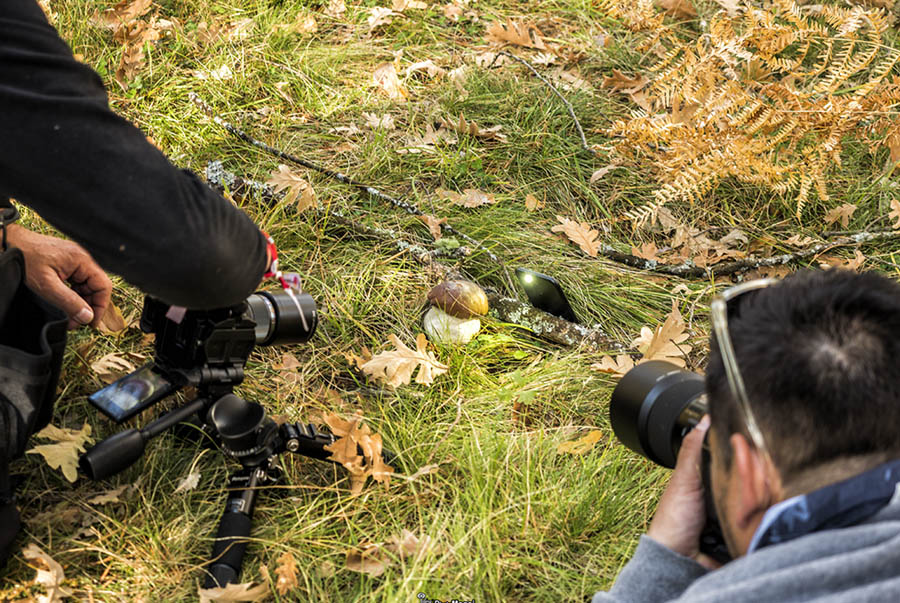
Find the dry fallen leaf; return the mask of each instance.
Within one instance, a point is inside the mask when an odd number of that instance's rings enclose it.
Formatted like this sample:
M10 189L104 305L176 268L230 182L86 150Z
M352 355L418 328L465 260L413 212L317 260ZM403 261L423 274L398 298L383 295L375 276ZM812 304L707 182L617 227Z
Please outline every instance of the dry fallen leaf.
M207 70L196 70L192 71L192 75L198 79L203 80L225 81L233 78L233 72L229 66L224 64L218 68Z
M390 62L386 62L379 65L373 73L373 84L386 93L392 100L405 100L408 96L408 92L400 81L394 64Z
M261 601L269 597L270 591L267 584L246 583L240 584L229 583L225 587L211 588L207 589L203 588L198 588L198 594L200 599L200 603L253 603Z
M122 502L120 496L132 486L127 484L99 494L87 500L87 504L94 505L101 505Z
M199 471L192 471L187 476L180 480L174 492L175 493L190 491L195 489L198 485L201 475Z
M74 483L77 479L77 471L78 461L81 453L85 452L85 444L90 442L91 426L85 422L80 430L76 430L56 427L51 424L35 434L36 437L55 441L56 443L35 446L26 452L30 454L40 454L51 468L55 469L59 468L67 480Z
M596 182L601 179L608 173L619 166L618 164L609 164L594 171L589 181L592 184Z
M402 12L408 9L414 9L423 10L428 8L428 3L418 0L393 0L392 9L397 12Z
M811 237L799 234L797 234L785 239L785 243L793 246L802 248L807 247L817 242Z
M556 217L562 223L552 227L550 231L557 232L564 232L567 237L573 242L579 245L580 248L591 257L597 257L601 244L598 238L599 234L597 230L592 229L588 223L582 223L559 216Z
M275 587L279 594L283 596L292 590L298 587L298 581L297 576L298 570L295 559L289 552L285 552L278 558L275 573L278 576Z
M389 485L393 468L384 462L382 437L378 434L373 434L368 426L363 423L361 417L355 417L348 421L333 413L327 413L323 419L337 439L332 443L323 448L332 453L328 459L344 466L350 475L351 487L351 494L358 495L362 490L367 478L371 476L376 481Z
M654 242L645 242L640 248L632 247L631 254L637 257L651 261L661 261L658 256L659 250Z
M441 120L442 126L455 131L459 133L489 140L493 140L506 141L506 136L500 132L503 126L497 125L486 128L481 128L473 121L467 121L461 114L457 120Z
M111 29L116 30L124 24L135 20L145 15L152 7L153 0L122 0L114 6L105 10L101 13L94 15L91 20L95 25L107 27Z
M378 6L370 8L370 14L367 20L367 23L370 30L373 30L383 25L389 24L392 21L393 17L397 15L392 9L383 7L376 7Z
M657 5L667 13L677 18L686 20L695 18L697 14L696 10L689 0L656 0Z
M826 226L834 223L840 221L842 227L847 228L849 225L849 221L853 214L857 209L856 205L846 203L838 207L828 211L825 216L825 222Z
M547 48L542 38L542 34L535 24L531 23L514 22L511 18L507 18L506 25L498 21L493 22L487 27L486 37L487 41L496 44L510 44L523 47L544 50Z
M866 258L860 250L856 248L854 258L846 259L834 256L823 256L819 258L819 265L823 268L836 268L850 270L858 272L865 262Z
M427 350L428 343L425 334L419 334L416 339L417 350L413 350L408 347L395 335L391 334L388 341L397 349L379 353L360 367L364 373L384 382L389 386L394 387L411 382L413 370L419 369L415 379L416 383L424 385L431 385L435 377L447 372L449 367L439 362L431 351Z
M527 211L532 212L536 211L544 207L545 203L539 200L532 194L527 194L525 197L525 206Z
M98 360L92 363L91 367L103 383L110 384L127 374L132 372L136 369L133 364L127 360L113 353L109 353Z
M404 529L400 536L394 536L384 545L369 544L361 551L347 551L346 568L359 572L366 573L372 576L381 576L396 557L404 558L424 553L433 547L433 541L428 535L421 539L408 530Z
M393 116L389 114L384 114L380 117L374 113L363 112L362 116L366 121L365 126L366 126L372 129L378 129L391 130L395 129L395 124Z
M635 366L631 357L627 355L619 355L614 358L611 356L604 356L599 363L592 364L590 368L599 372L614 374L620 377L623 376Z
M891 211L889 212L888 216L892 222L892 228L896 229L900 228L900 200L895 199L890 202L891 207Z
M435 64L430 58L426 60L417 62L410 65L406 68L405 73L406 77L408 77L414 73L419 72L423 72L427 73L429 77L433 78L447 74L446 70Z
M447 218L441 218L439 219L431 215L425 214L418 217L428 226L429 230L435 241L441 240L442 235L441 224L447 223Z
M330 0L324 10L324 15L337 19L343 17L346 11L346 8L344 0Z
M98 325L98 330L104 333L115 333L123 330L127 327L127 323L118 307L110 301Z
M681 367L685 366L684 356L692 350L691 346L684 343L690 336L685 332L686 326L678 309L676 300L672 300L672 310L667 317L664 323L652 330L647 327L642 328L640 336L632 342L631 346L637 348L643 355L641 362L651 360L664 360Z
M35 561L37 574L35 578L35 583L42 586L46 589L47 594L38 596L37 603L56 603L62 601L66 597L72 596L71 590L61 585L65 578L63 567L34 543L30 543L22 552L23 556L30 561Z
M557 448L557 452L561 454L567 453L572 454L583 454L591 450L596 443L602 440L602 433L598 430L593 430L584 436L576 440L560 443Z
M603 86L626 95L642 108L649 112L653 110L650 101L643 89L648 85L649 79L643 76L632 77L624 74L617 70L613 70L613 76L604 78Z
M272 186L276 192L282 191L286 191L284 198L285 203L290 204L296 201L296 208L299 213L309 208L316 206L316 196L311 184L298 173L294 171L286 165L281 164L276 171L272 173L266 183Z
M455 204L468 208L474 208L483 205L497 203L493 194L488 194L476 189L464 189L463 194L458 193L442 189L437 189L436 192L439 198L449 200Z

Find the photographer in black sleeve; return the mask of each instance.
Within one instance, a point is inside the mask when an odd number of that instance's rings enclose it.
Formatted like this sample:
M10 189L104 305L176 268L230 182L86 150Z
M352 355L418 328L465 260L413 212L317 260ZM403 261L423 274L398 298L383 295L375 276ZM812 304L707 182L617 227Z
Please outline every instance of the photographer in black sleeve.
M131 284L170 304L203 310L240 303L253 291L269 264L266 239L249 218L187 171L177 169L134 126L111 111L100 76L76 60L34 0L3 0L0 4L0 221L5 226L0 254L0 563L18 527L18 517L7 474L7 461L22 454L29 435L49 421L67 327L98 323L110 300L111 284L103 269L120 275ZM29 207L72 240L52 238L11 224L17 211L8 199Z
M780 282L745 283L728 292L712 305L713 336L705 382L709 414L684 438L674 471L649 530L610 591L595 594L593 602L677 601L681 602L900 601L900 301L900 284L876 274L832 270L800 272ZM716 513L732 560L721 566L700 552L700 534L706 521L701 450L708 434L711 492Z

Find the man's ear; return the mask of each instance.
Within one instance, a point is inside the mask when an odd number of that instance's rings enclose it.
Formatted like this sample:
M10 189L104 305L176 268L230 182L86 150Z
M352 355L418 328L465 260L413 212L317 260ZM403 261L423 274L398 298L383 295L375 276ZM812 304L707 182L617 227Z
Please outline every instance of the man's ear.
M733 433L729 440L732 451L732 468L731 475L734 481L729 485L738 494L732 520L738 528L745 529L753 523L777 500L780 481L772 466L767 461L766 457L749 444L745 436L739 433Z

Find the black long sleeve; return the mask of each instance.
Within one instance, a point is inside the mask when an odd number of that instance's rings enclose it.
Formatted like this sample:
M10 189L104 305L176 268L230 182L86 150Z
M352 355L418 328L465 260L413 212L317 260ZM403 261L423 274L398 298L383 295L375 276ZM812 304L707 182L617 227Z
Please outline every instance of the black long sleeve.
M266 263L265 240L250 219L189 172L175 167L131 124L111 111L101 79L93 70L75 60L69 48L47 21L35 0L0 0L0 196L10 196L38 212L44 219L87 249L105 270L118 274L140 289L173 304L202 309L231 305L244 299L259 282Z

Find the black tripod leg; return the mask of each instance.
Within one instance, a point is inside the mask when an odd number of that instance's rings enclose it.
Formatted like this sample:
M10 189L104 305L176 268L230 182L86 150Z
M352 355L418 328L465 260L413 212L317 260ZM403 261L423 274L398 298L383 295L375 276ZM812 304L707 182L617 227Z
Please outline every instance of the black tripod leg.
M206 567L206 576L204 588L223 587L229 583L238 583L243 559L251 529L252 517L256 496L256 489L266 477L265 469L257 467L239 473L231 477L229 485L230 493L218 528L210 562Z

